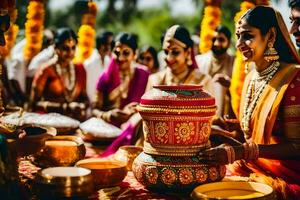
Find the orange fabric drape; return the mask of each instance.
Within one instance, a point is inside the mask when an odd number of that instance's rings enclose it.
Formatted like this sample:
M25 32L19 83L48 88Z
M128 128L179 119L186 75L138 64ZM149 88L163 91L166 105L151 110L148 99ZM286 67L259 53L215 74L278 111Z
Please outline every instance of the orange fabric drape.
M274 76L270 82L265 88L252 114L250 125L252 128L252 141L259 144L270 144L272 141L272 132L273 128L277 115L280 103L287 88L289 83L290 83L299 70L295 65L286 65L279 70ZM243 115L242 110L245 103L245 98L241 99L240 116L239 118L241 122ZM249 85L250 79L252 72L245 78L245 86ZM245 97L247 91L247 87L244 87L241 95Z

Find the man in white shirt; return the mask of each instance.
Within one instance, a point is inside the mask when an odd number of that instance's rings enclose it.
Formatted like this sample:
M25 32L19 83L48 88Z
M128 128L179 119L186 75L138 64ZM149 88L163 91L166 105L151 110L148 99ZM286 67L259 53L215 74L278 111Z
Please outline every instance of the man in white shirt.
M84 61L84 67L86 71L87 78L86 89L88 97L90 102L92 102L95 94L97 82L103 70L109 65L111 53L113 36L113 32L106 31L96 36L96 49L93 50L92 54L89 58Z

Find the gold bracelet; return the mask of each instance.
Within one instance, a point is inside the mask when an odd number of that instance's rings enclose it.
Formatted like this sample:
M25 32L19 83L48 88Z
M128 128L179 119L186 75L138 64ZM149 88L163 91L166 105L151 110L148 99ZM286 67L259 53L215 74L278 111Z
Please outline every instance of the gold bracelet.
M234 162L235 160L235 153L234 149L231 145L227 145L226 147L225 145L225 150L227 154L228 164L230 164Z
M249 150L250 152L249 148L249 144L247 143L243 143L244 153L244 159L247 160L249 159Z
M43 103L43 108L45 112L47 112L47 108L49 103L50 102L46 101Z
M64 103L63 102L62 107L64 114L66 112L68 107L68 103Z

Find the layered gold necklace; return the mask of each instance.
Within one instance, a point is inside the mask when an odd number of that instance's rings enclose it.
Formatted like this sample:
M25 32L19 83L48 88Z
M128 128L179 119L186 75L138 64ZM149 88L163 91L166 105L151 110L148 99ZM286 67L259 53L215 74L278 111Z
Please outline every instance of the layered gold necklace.
M65 97L68 102L71 101L71 95L75 86L75 68L73 63L71 61L68 66L69 68L69 73L67 73L68 68L62 68L60 64L57 64L55 65L57 74L61 77L59 78L62 80L65 90L64 88ZM69 76L66 76L66 74L69 74Z
M263 91L266 86L273 77L274 75L277 71L280 65L279 61L274 61L270 66L261 72L255 71L253 74L247 89L245 100L245 103L243 109L243 114L241 123L242 127L247 139L251 137L250 124L252 114Z

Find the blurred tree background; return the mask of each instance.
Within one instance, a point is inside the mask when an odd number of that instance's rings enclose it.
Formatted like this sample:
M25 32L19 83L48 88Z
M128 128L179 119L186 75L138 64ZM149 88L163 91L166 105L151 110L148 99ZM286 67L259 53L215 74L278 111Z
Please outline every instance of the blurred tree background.
M139 37L140 44L151 44L160 50L160 38L163 32L168 27L174 24L180 24L185 26L189 29L191 34L199 34L199 30L203 13L204 0L191 0L196 11L195 13L190 13L178 15L173 15L171 11L172 2L173 4L177 0L162 0L162 6L139 9L138 4L139 0L94 0L97 2L106 1L107 5L105 9L98 12L97 19L97 32L106 29L110 30L116 34L121 31L126 31L136 33ZM73 30L78 31L82 17L75 6L75 2L69 6L54 10L49 10L49 0L45 2L46 8L45 27L54 28L65 26L70 26ZM224 0L222 3L222 24L227 25L233 32L234 28L233 19L240 6L241 0ZM17 0L17 4L18 14L17 23L21 29L24 29L24 25L26 20L26 11L28 3L28 0Z

